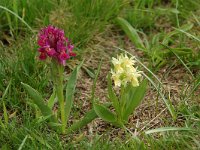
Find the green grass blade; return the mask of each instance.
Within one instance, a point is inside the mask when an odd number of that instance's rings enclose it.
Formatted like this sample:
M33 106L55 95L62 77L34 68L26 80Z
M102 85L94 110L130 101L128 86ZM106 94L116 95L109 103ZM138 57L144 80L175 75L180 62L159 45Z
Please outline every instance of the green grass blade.
M7 128L6 127L4 123L2 122L2 118L0 118L0 127L3 129Z
M52 115L48 115L50 116L41 116L38 118L37 119L37 124L40 124L46 121L52 117Z
M96 86L96 84L98 77L99 76L102 64L102 58L101 60L98 67L97 72L95 76L95 77L92 88L91 97L91 101L93 105L94 99L95 95L94 97Z
M17 0L13 0L13 11L16 15L20 16L18 14L18 5ZM15 28L18 29L18 19L19 18L15 17Z
M192 11L192 16L193 16L195 20L198 24L200 27L200 21L194 13Z
M133 28L129 23L129 22L124 19L120 17L119 16L116 20L117 22L121 27L133 43L136 47L137 48L142 50L146 49L145 48L142 41L137 32L136 29Z
M23 23L28 27L28 30L29 28L31 32L34 32L32 28L30 27L26 21L25 22L23 18L22 18L14 12L5 7L0 5L0 9L2 9L10 13L16 17Z
M175 30L167 34L164 38L162 42L163 44L167 45L171 37L179 33L179 31ZM192 29L193 25L194 24L187 24L182 26L178 29L184 31L185 32L191 29Z
M163 127L155 129L154 129L146 131L145 130L145 134L149 134L161 132L174 131L192 131L192 129L191 128L183 127Z
M184 100L185 101L187 101L194 92L196 90L197 90L200 85L200 76L199 76L196 81L193 87L188 95Z
M10 32L13 38L13 27L11 19L10 13L6 12L7 22L8 20L8 25L10 29Z
M166 45L162 44L162 45L171 51L178 59L183 65L186 69L191 75L194 80L194 76L192 72L191 71L183 61L176 53L173 49Z
M2 98L2 100L3 102L7 94L11 84L12 80L10 80L10 81L4 92Z
M29 136L30 135L26 135L19 147L18 150L22 150L23 147L26 141Z
M31 137L38 141L40 143L45 146L49 149L53 150L53 149L42 136L38 135L33 132L29 133L31 134Z
M159 88L160 87L157 87L153 80L149 78L146 74L143 73L143 74L151 83L158 92L159 96L160 95L166 106L174 120L176 120L177 115L176 114L175 109L171 102L165 98L165 97L161 92Z
M95 74L94 71L87 67L83 66L82 65L82 69L84 69L89 76L94 79L95 78Z
M3 113L4 119L6 126L8 124L8 120L9 120L7 109L3 100Z
M7 94L9 90L10 86L12 82L12 81L11 79L5 90L1 99L3 103L3 115L5 123L6 126L8 123L9 118L8 115L7 109L4 101Z
M174 29L185 34L189 37L194 39L199 42L200 42L200 39L193 35L181 29L175 28Z

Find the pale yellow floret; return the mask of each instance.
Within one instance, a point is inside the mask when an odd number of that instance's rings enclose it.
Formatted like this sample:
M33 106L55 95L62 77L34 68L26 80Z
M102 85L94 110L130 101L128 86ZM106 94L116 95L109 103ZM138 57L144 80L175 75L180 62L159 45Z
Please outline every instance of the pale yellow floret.
M139 86L139 82L137 78L133 76L131 79L131 83L133 87L135 87Z
M118 73L122 73L124 70L121 65L118 64L114 66L115 72Z
M133 57L129 58L126 54L123 58L123 55L121 55L121 61L123 66L133 66L135 63L135 61Z
M128 84L126 83L131 83L133 87L139 86L138 76L139 77L141 76L140 71L138 71L136 70L138 69L133 66L135 63L134 57L129 58L127 55L120 55L116 57L118 58L112 58L112 61L114 68L115 69L111 70L112 78L114 80L115 86L119 86L120 87L122 85L126 86Z
M115 86L121 86L120 74L118 72L118 74L112 71L111 70L112 76L112 78L114 81Z

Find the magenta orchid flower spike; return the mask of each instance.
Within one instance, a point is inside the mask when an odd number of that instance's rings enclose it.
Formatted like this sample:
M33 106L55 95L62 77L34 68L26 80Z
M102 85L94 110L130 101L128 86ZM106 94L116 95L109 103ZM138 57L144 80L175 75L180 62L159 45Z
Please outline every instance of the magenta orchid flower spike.
M49 25L49 26L42 29L41 30L39 33L38 38L38 45L41 47L37 50L40 52L40 57L39 55L40 60L44 60L48 57L47 56L52 58L58 61L61 65L65 66L66 60L72 57L77 55L73 52L72 51L74 47L66 37L65 38L64 31L56 27Z

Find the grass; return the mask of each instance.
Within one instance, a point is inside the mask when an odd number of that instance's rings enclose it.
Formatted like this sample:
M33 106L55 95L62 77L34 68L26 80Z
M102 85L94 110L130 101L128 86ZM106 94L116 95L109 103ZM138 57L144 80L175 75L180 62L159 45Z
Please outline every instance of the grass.
M86 43L87 43L97 34L99 34L104 31L104 28L109 25L109 22L118 15L120 11L124 4L124 0L94 0L96 1L91 0L85 1L79 0L75 1L71 0L67 0L67 2L63 1L61 4L61 9L54 10L56 11L52 13L51 21L53 25L54 24L63 28L68 36L73 42L74 43L80 47L84 47ZM63 17L61 18L57 18L57 14L58 14Z
M17 0L13 0L12 2L4 0L0 1L0 9L1 13L0 14L0 19L1 23L0 28L2 32L0 34L3 34L5 31L9 36L16 37L21 32L27 32L27 29L32 30L31 27L36 27L38 21L42 25L48 24L49 17L48 13L54 8L56 7L56 1L45 0L39 1L40 0L33 1L29 1L23 0L19 2Z
M134 3L127 0L75 0L60 1L52 0L19 1L13 0L11 3L6 0L0 0L0 54L0 149L4 150L15 149L132 149L200 149L199 138L200 140L200 100L199 93L200 79L199 64L200 66L199 43L199 24L200 20L199 16L200 0L192 0L188 1L182 0L157 1L151 0L136 0ZM136 114L130 117L130 122L127 126L129 131L115 128L97 119L85 128L68 136L59 134L48 127L47 122L39 117L40 113L35 105L27 102L29 98L21 86L21 82L27 83L39 91L47 99L52 91L52 84L49 73L49 69L44 62L38 61L37 56L37 51L36 34L39 28L49 24L53 24L64 29L66 34L75 45L75 49L78 55L76 59L68 62L67 72L78 62L85 58L84 70L82 70L79 83L77 87L77 93L74 106L72 108L75 118L70 118L72 122L76 122L89 107L90 96L86 92L90 91L90 83L97 69L98 63L102 58L102 67L99 78L95 83L97 89L96 92L100 99L106 99L105 96L100 97L105 91L104 79L109 68L109 58L118 52L116 47L120 47L135 55L154 74L161 80L163 88L155 79L149 78L159 90L157 92L152 85L149 85L149 92L140 107L137 109ZM162 96L173 104L177 119L173 120L164 108L166 108L158 94L160 92ZM157 132L146 135L146 130L161 128L160 132ZM166 131L164 127L171 127L177 130L173 131ZM121 24L116 20L117 16L125 20ZM178 130L184 127L192 130ZM148 116L141 113L152 114ZM30 32L29 26L34 31ZM132 134L137 135L135 138Z

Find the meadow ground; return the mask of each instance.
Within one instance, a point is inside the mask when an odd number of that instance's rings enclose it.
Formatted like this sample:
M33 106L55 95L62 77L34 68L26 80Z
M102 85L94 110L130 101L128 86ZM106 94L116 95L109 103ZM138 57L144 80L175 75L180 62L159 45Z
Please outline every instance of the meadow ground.
M110 0L46 0L14 1L0 0L0 7L0 120L0 149L105 149L200 149L200 77L199 73L200 63L200 0L182 0ZM46 62L38 60L38 53L37 36L40 29L50 24L63 29L75 47L74 52L78 55L66 62L64 81L65 86L73 69L83 60L85 60L79 72L72 109L69 119L69 126L79 121L92 107L92 91L99 64L102 63L96 84L94 97L103 104L109 102L107 86L107 76L112 67L111 62L112 58L125 51L139 59L138 68L148 75L149 80L148 89L143 100L129 118L126 129L113 126L98 117L79 130L68 134L58 133L49 126L48 119L41 118L41 113L23 88L21 82L26 83L39 91L47 102L53 90L53 85L49 67ZM57 111L59 106L56 102L52 110Z

